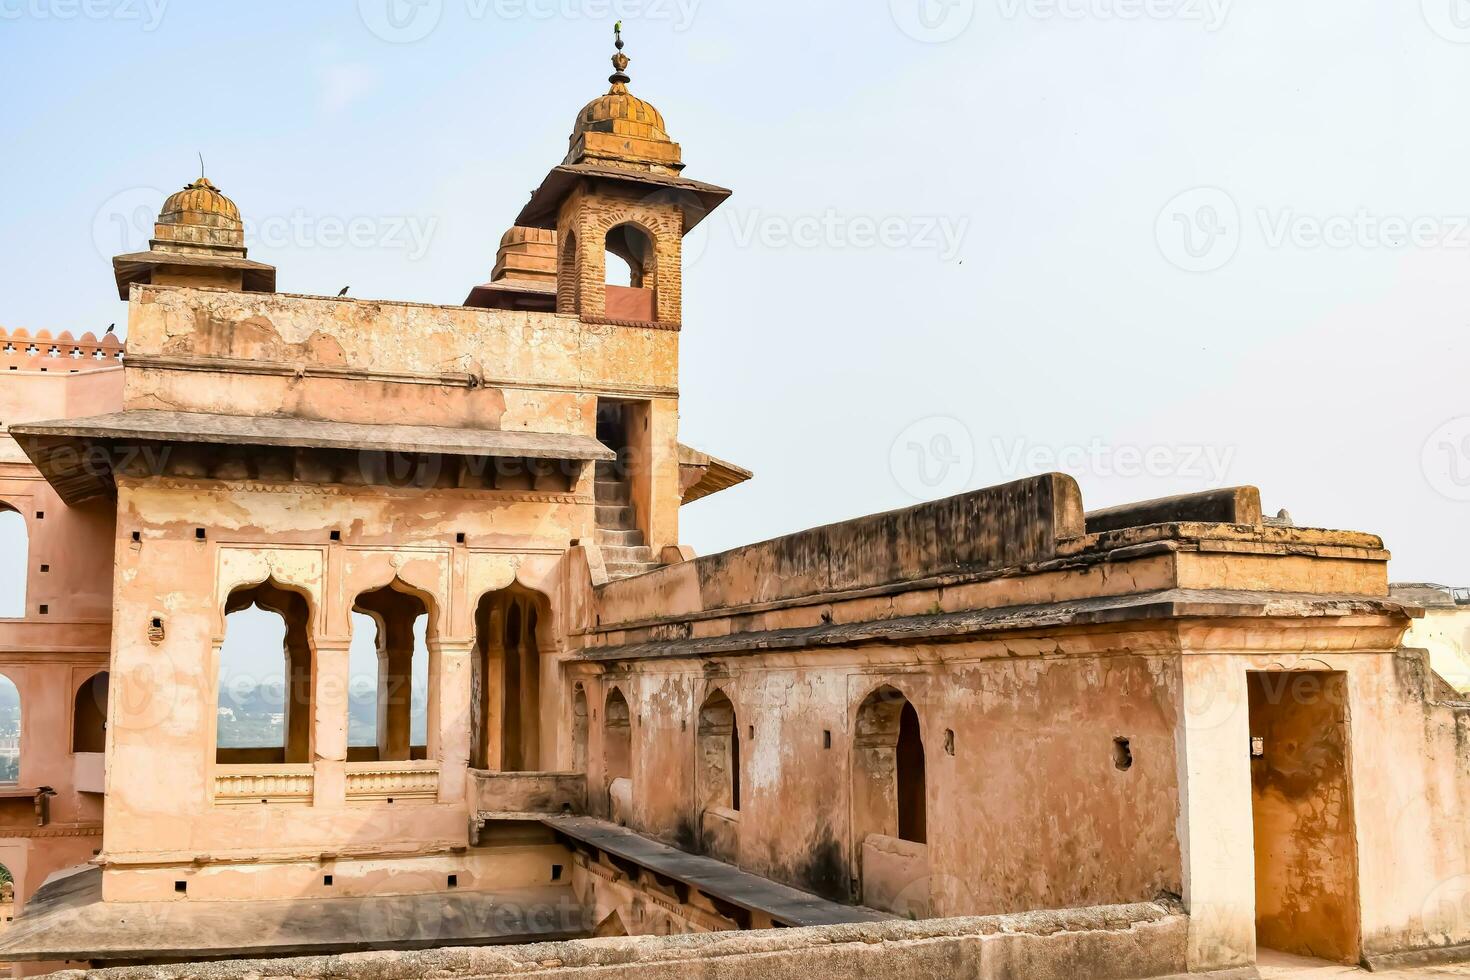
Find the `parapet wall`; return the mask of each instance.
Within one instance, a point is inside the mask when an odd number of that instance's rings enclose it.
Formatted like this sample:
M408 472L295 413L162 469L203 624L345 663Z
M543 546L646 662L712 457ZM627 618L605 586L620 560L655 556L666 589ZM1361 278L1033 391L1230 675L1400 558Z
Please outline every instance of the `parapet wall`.
M648 619L652 610L664 617L866 589L940 575L1003 569L1055 558L1059 542L1083 536L1085 523L1080 490L1074 479L1062 474L1047 474L907 508L813 529L670 566L649 574L608 584L599 591L601 625Z
M431 975L445 980L528 975L565 980L683 980L691 975L714 980L815 980L857 977L965 977L983 980L1024 977L1028 980L1125 980L1184 974L1187 918L1160 905L1142 904L988 917L773 930L580 940L504 947L350 954L339 956L122 968L54 973L55 980L259 980L288 977L315 980L411 980Z

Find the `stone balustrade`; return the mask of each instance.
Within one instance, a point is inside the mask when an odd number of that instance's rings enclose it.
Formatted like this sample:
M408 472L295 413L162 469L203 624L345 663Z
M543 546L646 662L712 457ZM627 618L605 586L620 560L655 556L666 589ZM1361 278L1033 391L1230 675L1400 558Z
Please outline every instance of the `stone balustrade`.
M440 768L436 760L415 760L406 762L368 762L348 763L346 770L346 796L349 803L376 802L396 802L406 800L437 800Z
M215 804L220 805L278 804L285 803L311 803L314 790L314 770L312 764L282 764L278 765L217 765L215 771Z

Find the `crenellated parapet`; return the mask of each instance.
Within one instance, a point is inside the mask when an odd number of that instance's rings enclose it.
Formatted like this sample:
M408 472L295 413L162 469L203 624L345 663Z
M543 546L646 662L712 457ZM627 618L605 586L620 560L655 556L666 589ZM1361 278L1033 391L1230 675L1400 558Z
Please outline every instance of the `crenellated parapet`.
M0 326L0 371L25 371L63 373L77 373L121 364L124 354L124 344L115 334L106 334L100 339L90 331L76 338L69 330L53 335L45 329L32 334L24 328L8 331Z

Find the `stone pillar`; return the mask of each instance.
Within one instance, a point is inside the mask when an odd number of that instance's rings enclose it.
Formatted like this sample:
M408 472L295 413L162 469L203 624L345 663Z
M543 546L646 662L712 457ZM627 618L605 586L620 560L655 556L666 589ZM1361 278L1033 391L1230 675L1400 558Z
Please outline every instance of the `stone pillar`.
M439 802L458 803L465 798L466 771L470 756L471 720L471 659L474 654L474 641L470 639L442 640L431 639L429 645L430 700L429 729L429 753L440 760L440 781Z
M345 796L345 768L347 755L348 725L349 637L317 640L316 646L314 742L315 750L314 805L319 806L340 806Z
M411 758L412 662L414 649L413 616L395 615L384 619L380 626L378 657L377 740L380 761L407 761Z
M1190 914L1187 955L1190 972L1247 967L1254 963L1256 950L1253 819L1250 765L1250 726L1245 661L1228 655L1185 654L1181 657L1180 714L1176 729L1181 810L1179 828L1185 902Z

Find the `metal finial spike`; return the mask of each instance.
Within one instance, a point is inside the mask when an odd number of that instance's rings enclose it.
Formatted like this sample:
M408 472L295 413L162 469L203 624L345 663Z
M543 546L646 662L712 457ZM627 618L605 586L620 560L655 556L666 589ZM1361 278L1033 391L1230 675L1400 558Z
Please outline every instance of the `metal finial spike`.
M609 80L614 87L613 92L620 91L620 86L626 86L631 79L625 72L631 60L623 51L624 43L621 34L622 21L617 21L614 28L616 51L612 58L612 63L615 69L614 74L610 76Z
M205 179L205 164L202 152L198 152L200 164L200 178L201 180Z

